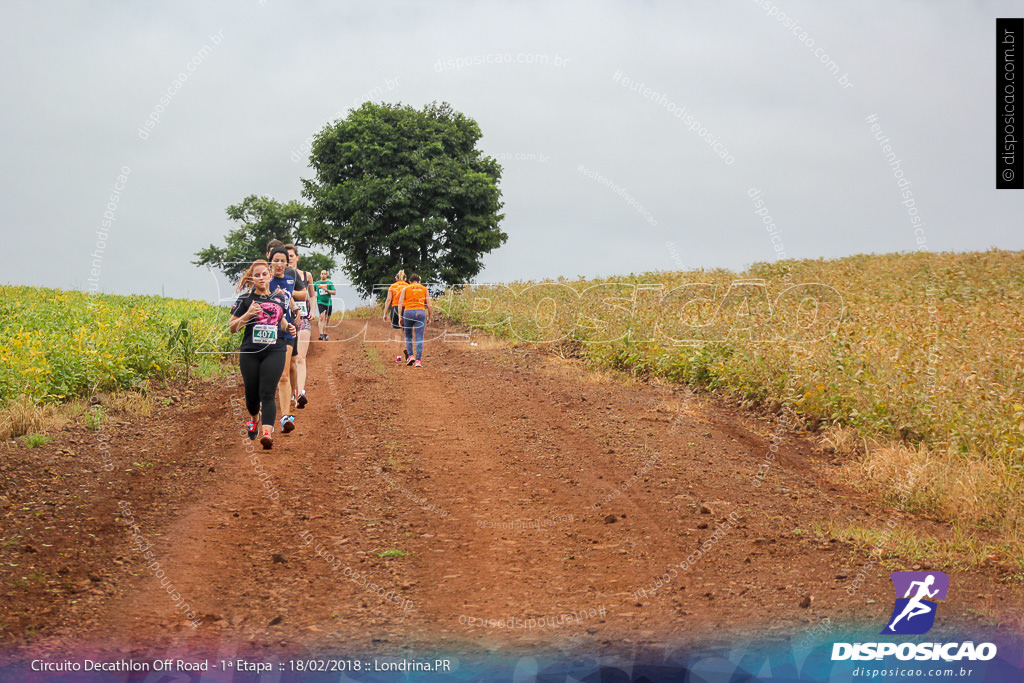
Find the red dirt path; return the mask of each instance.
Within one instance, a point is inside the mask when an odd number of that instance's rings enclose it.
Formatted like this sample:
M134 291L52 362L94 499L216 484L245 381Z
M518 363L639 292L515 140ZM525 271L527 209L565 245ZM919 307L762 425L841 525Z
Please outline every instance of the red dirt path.
M852 596L847 589L866 560L865 552L812 531L829 520L883 526L894 512L831 480L838 471L810 437L788 433L762 487L752 485L774 430L773 423L676 386L630 382L601 375L533 349L480 339L480 344L428 342L422 370L394 363L399 344L363 342L365 321L344 321L328 343L312 343L307 408L297 411L297 429L265 452L241 436L238 376L175 390L150 420L110 420L104 430L116 468L105 473L95 432L72 426L36 450L9 440L0 465L0 648L14 658L89 650L140 658L202 652L221 659L248 652L300 655L332 651L379 653L651 650L737 638L797 637L823 622L880 629L893 606L888 570L874 565ZM1021 627L1021 589L995 568L955 573L941 617L960 628ZM172 588L196 609L203 624L194 630L132 544L118 502L127 504ZM941 534L942 526L905 515L898 524ZM557 618L574 612L572 622L526 628L529 619ZM371 321L367 337L385 338L389 331L381 321ZM259 480L252 456L259 457L276 500ZM381 587L385 597L368 591L352 575ZM717 531L705 555L693 555ZM657 591L657 578L676 569Z

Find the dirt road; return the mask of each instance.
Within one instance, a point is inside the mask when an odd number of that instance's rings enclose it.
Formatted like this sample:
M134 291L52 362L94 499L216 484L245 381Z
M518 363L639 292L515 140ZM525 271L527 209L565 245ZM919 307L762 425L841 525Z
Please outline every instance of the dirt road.
M2 469L4 557L1 595L3 645L9 655L89 649L141 657L200 651L217 658L247 652L504 652L548 650L642 651L740 637L798 637L828 624L879 630L890 613L893 595L887 571L851 546L815 533L826 523L898 524L943 534L942 526L895 512L829 479L835 467L810 438L783 432L777 458L768 451L776 425L683 388L611 379L539 351L492 341L429 343L420 370L393 362L400 344L363 341L389 335L382 321L347 321L310 351L309 406L297 412L297 429L265 452L241 435L241 389L237 375L164 398L149 420L110 420L100 434L75 426L37 450L8 441ZM995 569L955 573L942 617L951 628L1020 625L1020 585L1005 583ZM103 471L105 441L115 468Z

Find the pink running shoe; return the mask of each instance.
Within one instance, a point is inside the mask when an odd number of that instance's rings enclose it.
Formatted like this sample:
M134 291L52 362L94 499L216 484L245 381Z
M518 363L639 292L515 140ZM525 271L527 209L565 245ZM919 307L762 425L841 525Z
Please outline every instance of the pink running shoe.
M414 367L423 367L422 362L421 364L420 360L415 360L414 365Z
M396 355L395 360L396 363L400 363L402 362L402 358L400 355Z

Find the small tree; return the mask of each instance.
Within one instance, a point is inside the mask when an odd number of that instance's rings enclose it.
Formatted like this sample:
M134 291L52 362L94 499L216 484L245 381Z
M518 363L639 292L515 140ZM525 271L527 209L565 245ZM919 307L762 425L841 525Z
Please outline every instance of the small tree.
M391 283L398 269L419 273L423 280L456 284L473 279L482 268L482 256L504 243L508 236L499 229L501 202L497 184L501 174L501 165L475 148L482 132L476 122L453 110L447 103L427 105L421 112L409 106L367 103L344 118L326 127L315 137L309 162L316 172L316 180L303 180L303 196L309 200L318 220L309 223L306 235L345 257L343 269L362 296L371 296L375 284Z
M335 262L331 257L308 250L314 243L309 234L311 224L315 220L309 207L299 201L279 202L269 197L250 195L237 205L229 206L226 211L229 218L242 226L229 231L225 238L226 247L210 246L196 253L197 260L193 261L193 265L217 268L233 281L237 280L253 261L265 257L267 243L272 239L278 239L285 243L294 243L300 250L300 267L318 276L321 269L332 271L335 267Z

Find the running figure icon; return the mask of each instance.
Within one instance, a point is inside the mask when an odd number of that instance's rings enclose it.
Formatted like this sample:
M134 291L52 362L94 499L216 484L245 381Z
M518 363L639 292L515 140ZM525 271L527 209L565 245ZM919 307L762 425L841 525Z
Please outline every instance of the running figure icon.
M893 582L896 597L890 621L881 634L921 634L930 630L934 623L938 607L937 603L946 599L949 587L949 578L944 572L894 572L889 575Z
M912 581L907 592L903 597L910 598L901 614L888 625L889 630L894 630L895 625L902 619L906 617L908 621L914 617L932 612L934 608L934 603L930 606L922 602L922 598L934 598L939 592L939 590L929 591L929 587L933 585L935 579L934 575L929 575L922 581ZM910 597L916 585L918 587L916 595Z

